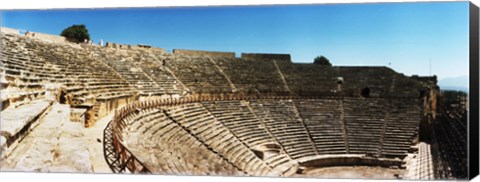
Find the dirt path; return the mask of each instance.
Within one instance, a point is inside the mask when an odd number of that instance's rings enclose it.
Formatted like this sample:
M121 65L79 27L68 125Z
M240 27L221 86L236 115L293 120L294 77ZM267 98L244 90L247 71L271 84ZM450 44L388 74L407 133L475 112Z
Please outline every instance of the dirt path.
M112 112L111 114L97 121L94 125L89 128L84 128L85 139L90 153L90 160L92 164L94 173L112 173L111 169L108 166L104 157L103 148L103 132L108 123L112 118L114 113Z

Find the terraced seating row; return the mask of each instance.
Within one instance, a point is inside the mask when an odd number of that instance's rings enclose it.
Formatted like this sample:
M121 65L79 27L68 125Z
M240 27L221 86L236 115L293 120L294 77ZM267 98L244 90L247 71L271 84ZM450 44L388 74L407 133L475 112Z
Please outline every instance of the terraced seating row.
M172 55L166 54L155 54L149 51L139 50L132 55L133 61L137 66L141 69L152 79L164 90L166 94L181 94L186 91L186 90L176 77L169 71L167 65L171 56Z
M207 110L218 120L222 121L223 124L237 137L244 143L251 148L254 148L259 145L271 143L275 143L275 142L270 135L266 129L264 124L248 109L248 103L245 103L245 101L208 101L202 103Z
M8 63L11 68L20 66L25 71L24 75L33 75L34 80L40 78L51 83L60 83L76 88L68 90L79 94L72 94L72 97L78 105L87 100L91 99L88 93L100 98L107 99L124 96L122 92L132 96L138 89L144 95L181 94L189 90L198 93L229 93L237 91L256 93L283 92L291 91L300 95L337 95L344 92L368 87L372 89L372 95L386 95L392 87L391 82L395 82L394 90L400 94L408 92L395 87L404 84L413 84L405 77L399 75L387 68L353 67L332 67L309 64L294 64L288 61L272 60L255 61L236 58L187 57L140 49L120 49L104 48L93 46L81 46L73 44L61 44L49 43L17 36L6 38L8 47L16 47L15 51L24 51L19 55L32 55L28 58L28 66ZM105 84L94 87L89 86L92 79ZM339 84L338 77L343 77L345 83ZM76 90L79 86L86 89ZM117 81L125 83L116 85ZM16 55L15 52L5 54Z
M166 93L156 82L146 75L143 70L139 68L134 64L133 60L130 56L130 51L124 50L106 49L94 47L90 49L96 48L96 52L102 61L112 68L123 78L130 84L135 86L136 89L140 91L140 95L144 96L155 95L160 95ZM103 49L99 51L98 49Z
M9 87L18 87L22 90L29 89L38 91L44 90L43 86L47 84L58 84L65 85L72 99L71 103L78 105L85 104L84 102L93 98L104 99L109 99L129 95L133 95L136 91L127 82L116 75L114 71L101 62L88 52L81 48L68 44L57 44L47 43L40 40L30 39L13 35L2 36L2 44L6 45L2 52L2 61L4 62L6 79L8 79Z
M309 156L316 155L316 149L313 142L309 136L309 134L302 122L304 121L300 117L292 100L251 100L250 104L256 115L264 120L268 129L284 148L287 153L294 159Z
M167 62L167 66L177 77L181 82L195 93L228 93L232 92L232 88L228 81L225 77L215 66L207 57L193 57L193 58L177 56L175 59L166 61Z
M212 59L223 71L229 78L239 92L268 93L274 91L280 92L278 91L288 92L285 85L280 78L280 74L273 63L274 62L269 60L261 61L248 60L237 58L235 59L227 58Z
M11 150L13 150L20 141L37 125L39 120L48 112L53 101L52 97L50 97L49 89L46 81L36 76L35 74L53 74L56 72L46 65L42 61L38 59L37 55L26 48L26 39L21 38L22 41L12 41L17 38L13 35L1 34L0 48L2 46L0 60L0 79L1 85L0 96L1 106L0 121L1 153L1 158L8 156Z
M127 82L118 75L114 71L92 55L88 54L84 49L73 49L75 50L58 48L51 44L43 44L35 49L39 55L44 57L48 61L57 65L58 69L64 73L67 77L72 78L77 85L74 86L83 86L85 90L79 90L80 94L73 93L75 99L81 98L80 96L90 97L91 96L101 99L110 99L118 97L123 97L127 95L133 95L138 92ZM54 52L51 49L60 49ZM89 94L85 94L86 91Z
M387 113L386 109L388 104L385 100L369 99L346 99L343 101L344 115L344 120L348 136L349 154L365 154L373 156L378 156L381 145L381 139L383 135L385 122Z
M388 120L386 125L382 147L382 155L389 157L396 157L403 158L406 154L411 146L414 142L415 137L418 132L420 117L420 111L419 107L416 103L416 100L402 99L394 99L390 101Z
M298 162L323 156L363 156L374 165L377 158L388 160L393 163L378 161L384 165L400 165L415 138L418 125L419 110L416 106L416 100L365 98L308 99L296 98L273 99L269 98L229 100L217 100L198 97L175 102L167 101L164 106L159 102L152 102L128 108L129 115L121 115L128 129L123 132L124 141L134 148L139 146L152 151L140 153L139 159L155 161L162 156L177 157L184 166L159 159L163 166L158 168L177 174L181 174L186 171L192 174L207 174L202 172L192 173L195 169L190 166L197 159L188 157L190 153L182 151L175 155L175 150L184 150L189 151L188 146L197 143L241 173L258 176L267 175L287 175L298 170ZM167 143L175 141L186 148L176 148ZM395 133L400 139L392 140L391 133ZM169 145L170 149L164 149L158 145ZM166 150L172 153L159 155L154 150L161 154ZM157 142L168 136L167 142ZM144 110L140 109L133 110L137 108L152 108ZM205 172L213 169L200 169Z
M301 117L302 117L309 132L316 146L318 154L347 154L347 147L346 134L343 129L344 127L341 119L342 115L341 100L329 99L301 99L293 101L297 107Z
M194 175L243 175L243 173L220 157L217 153L213 152L175 122L168 118L163 111L158 109L152 109L148 110L143 110L126 118L126 123L132 123L123 134L126 139L126 146L150 169L155 170L151 172L159 174Z
M320 95L324 96L337 95L339 90L337 83L337 79L332 68L328 66L324 66L312 64L293 64L287 61L276 61L276 63L283 74L287 84L292 92L305 96Z
M0 58L1 63L0 65L2 90L1 91L2 110L3 110L10 106L15 107L28 103L33 100L45 98L45 94L46 90L44 81L34 76L33 73L39 72L50 73L54 71L42 67L44 66L34 62L35 55L23 48L21 43L16 43L12 41L1 41L1 47L6 47L1 50L2 55ZM2 40L9 40L13 38L9 35L3 35ZM12 47L12 49L8 48Z
M187 104L171 108L167 112L168 114L186 128L194 135L195 135L211 148L232 161L232 163L237 164L245 172L252 175L266 175L271 173L272 167L266 162L257 157L249 148L224 126L222 121L217 119L213 116L199 103L195 103L193 104Z
M169 133L178 131L170 126L178 125L204 145L214 153L219 155L249 175L267 175L278 176L288 172L292 172L298 164L290 159L286 154L270 155L266 157L259 157L253 151L250 146L248 146L230 131L221 120L217 120L212 114L199 103L187 104L166 108L166 110L155 109L143 110L138 110L133 114L124 117L123 121L128 127L122 138L126 138L129 144L138 143L150 150L158 150L156 142L159 136L165 137ZM148 157L155 154L144 151L145 155L136 156L141 159L154 160ZM190 159L182 162L194 164ZM192 171L187 168L187 174ZM182 141L178 141L180 145L183 145ZM161 159L158 163L165 163ZM148 162L145 165L153 165ZM181 135L175 135L177 138ZM146 140L138 140L142 138ZM166 166L161 169L166 169ZM164 121L169 120L170 122Z

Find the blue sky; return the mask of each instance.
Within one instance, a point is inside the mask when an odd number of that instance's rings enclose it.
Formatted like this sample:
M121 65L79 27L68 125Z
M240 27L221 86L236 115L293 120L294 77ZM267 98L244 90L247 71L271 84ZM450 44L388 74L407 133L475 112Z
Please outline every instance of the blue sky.
M407 75L417 74L422 75L429 75L431 62L431 73L436 75L441 79L468 75L468 2L432 2L428 3L389 3L310 5L268 6L200 7L120 9L36 10L13 10L1 12L2 26L45 33L58 34L65 28L73 24L86 24L93 41L98 42L101 38L105 41L132 44L147 44L171 50L175 48L221 51L246 52L275 53L290 53L294 62L312 62L315 56L324 55L335 65L364 65L387 66Z

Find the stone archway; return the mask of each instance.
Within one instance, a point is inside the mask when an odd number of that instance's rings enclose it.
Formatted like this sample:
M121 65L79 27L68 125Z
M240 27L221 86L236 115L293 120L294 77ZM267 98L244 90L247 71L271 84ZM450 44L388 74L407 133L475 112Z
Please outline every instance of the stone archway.
M362 89L361 92L361 96L366 98L369 97L370 97L370 88L368 87L366 87Z

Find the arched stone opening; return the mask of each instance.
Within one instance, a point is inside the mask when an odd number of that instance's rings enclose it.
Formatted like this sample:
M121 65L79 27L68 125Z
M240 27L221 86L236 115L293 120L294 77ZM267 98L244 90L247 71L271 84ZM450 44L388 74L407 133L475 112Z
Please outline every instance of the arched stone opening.
M361 96L366 98L369 97L370 97L370 88L368 87L366 87L362 89L361 92Z

